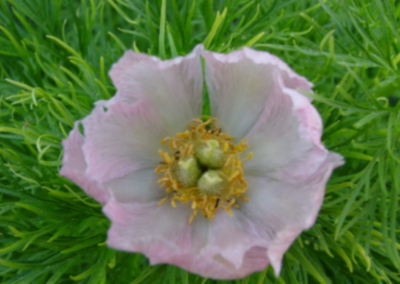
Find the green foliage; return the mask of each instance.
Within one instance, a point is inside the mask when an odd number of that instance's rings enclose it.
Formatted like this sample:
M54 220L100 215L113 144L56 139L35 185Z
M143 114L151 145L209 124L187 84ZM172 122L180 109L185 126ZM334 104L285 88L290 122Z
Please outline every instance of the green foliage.
M336 283L400 283L399 226L400 160L399 147L400 123L399 84L400 39L399 30L400 7L395 0L382 1L340 0L291 0L285 1L231 0L158 0L150 1L128 0L0 0L0 278L2 283L235 283ZM58 175L62 150L61 142L77 120L89 114L95 101L109 98L116 92L106 72L127 48L167 58L188 54L198 42L213 51L226 52L248 46L274 53L289 63L291 67L314 82L315 94L309 94L323 117L325 127L323 141L328 148L342 154L347 164L337 170L329 183L324 203L317 224L298 238L284 258L284 267L280 277L275 279L271 268L238 281L219 281L207 280L169 265L149 266L145 256L114 251L104 246L109 222L102 214L100 205L86 195L74 184Z

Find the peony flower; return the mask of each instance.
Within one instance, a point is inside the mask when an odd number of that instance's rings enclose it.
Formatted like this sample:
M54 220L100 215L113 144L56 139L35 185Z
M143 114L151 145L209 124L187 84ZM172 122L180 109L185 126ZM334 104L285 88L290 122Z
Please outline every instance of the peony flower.
M282 256L299 234L314 224L323 199L325 185L333 169L342 164L341 156L327 151L321 143L322 122L319 115L308 98L299 91L311 92L311 83L297 74L278 58L268 53L245 48L228 54L210 53L199 46L188 56L163 61L158 58L128 51L111 69L110 76L117 89L116 95L110 100L97 102L91 114L77 123L64 142L64 154L60 174L75 182L88 194L104 205L103 210L112 223L108 233L107 245L120 250L145 254L152 264L169 263L206 277L221 279L242 278L271 264L278 276L281 269ZM202 120L203 76L201 58L204 58L205 80L210 100L211 116ZM84 133L79 132L79 124L83 125Z

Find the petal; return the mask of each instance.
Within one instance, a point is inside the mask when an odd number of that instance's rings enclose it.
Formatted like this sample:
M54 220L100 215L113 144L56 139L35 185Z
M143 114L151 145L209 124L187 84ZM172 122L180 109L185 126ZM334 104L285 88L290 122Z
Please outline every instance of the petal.
M265 239L258 234L257 228L254 227L254 223L250 220L239 210L234 210L234 214L231 218L224 210L219 210L212 221L210 222L209 239L206 247L201 252L212 257L215 255L220 255L235 269L240 269L245 261L244 257L247 251L248 251L254 247L268 247L268 240ZM264 269L268 263L267 259L264 258L265 261L263 267Z
M322 145L320 139L322 132L322 121L317 111L306 97L297 91L284 87L282 78L277 78L266 106L262 113L248 134L249 151L256 153L251 160L246 162L245 167L246 174L264 176L265 174L286 180L290 178L296 181L304 180L316 171L322 162L326 159L328 152Z
M306 181L295 183L289 183L285 181L273 179L266 177L248 177L247 181L249 185L248 196L250 200L242 203L240 209L254 225L269 243L267 250L267 256L274 268L276 275L280 272L282 256L297 236L304 230L309 228L314 224L323 200L325 185L333 169L342 163L340 156L335 154L329 154L316 172L314 172Z
M82 149L84 142L84 138L80 133L78 129L79 122L76 122L73 130L69 133L69 137L62 142L64 148L64 152L62 162L62 167L59 174L71 180L81 187L86 193L101 203L106 203L108 198L108 194L106 190L97 182L88 177L85 173L87 166Z
M132 51L127 51L124 55L117 63L113 65L109 74L118 90L116 96L108 103L111 104L118 101L130 102L134 102L142 98L146 98L164 122L170 134L173 135L185 129L193 118L197 118L201 116L202 104L202 87L203 83L201 63L199 54L203 48L202 46L197 46L192 53L184 57L178 57L171 60L162 61L156 57L136 53Z
M281 78L287 88L298 88L310 91L311 84L304 78L295 73L283 62L278 58L266 52L260 52L246 48L241 51L232 52L226 55L209 52L203 52L206 62L206 80L209 92L211 105L211 113L218 118L218 123L224 132L235 137L239 140L246 136L248 132L256 122L262 113L273 90L277 78Z
M206 277L218 279L230 279L241 278L255 271L263 269L268 261L264 248L252 247L242 255L243 262L238 270L228 261L220 255L209 256L201 251L201 246L207 242L208 228L209 221L201 216L196 217L195 221L189 226L188 219L191 213L190 207L179 203L176 209L167 204L157 207L156 203L138 204L122 204L113 199L104 207L103 212L111 219L112 224L108 234L107 245L124 251L144 253L150 260L151 264L167 263L175 265Z
M321 146L322 125L322 121L320 116L318 112L315 108L305 96L299 92L295 90L287 88L282 88L283 93L291 98L292 108L293 111L300 121L300 131L303 137L315 143L316 145Z
M165 195L165 189L161 189L157 182L159 177L154 173L154 169L146 169L144 170L139 170L129 174L123 177L111 180L105 183L104 187L108 189L113 192L115 198L118 202L125 203L133 203L137 202L142 203L161 200Z
M161 206L157 206L157 202L139 203L122 203L112 198L103 209L103 211L113 223L109 232L108 241L109 245L116 248L129 251L143 252L160 242L172 249L179 251L190 249L191 241L190 234L191 228L188 223L191 212L191 208L182 204L177 204L177 208L173 208L170 204L165 204Z
M85 142L83 146L83 150L87 164L86 174L94 179L102 182L121 177L134 171L142 169L155 168L160 159L158 152L161 146L160 141L168 135L161 120L146 100L142 100L134 104L126 104L119 102L110 106L108 110L104 110L103 106L98 104L90 115L84 119L83 123L85 131Z

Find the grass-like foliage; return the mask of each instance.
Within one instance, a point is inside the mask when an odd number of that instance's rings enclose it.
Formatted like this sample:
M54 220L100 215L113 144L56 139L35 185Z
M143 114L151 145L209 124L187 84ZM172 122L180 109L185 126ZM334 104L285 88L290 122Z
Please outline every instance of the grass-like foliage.
M398 67L400 59L400 7L397 0L288 0L284 1L272 0L150 0L0 0L0 283L34 283L133 283L281 283L295 284L312 283L400 283L399 226L400 160L399 148L400 122L400 79ZM297 72L309 78L315 85L315 94L310 94L324 121L323 143L331 150L343 154L347 164L336 170L328 185L323 206L315 226L300 236L285 255L281 276L275 279L272 268L237 281L217 281L205 279L169 265L150 266L143 255L118 252L105 246L106 234L110 222L102 215L101 207L78 187L58 174L62 153L61 140L66 138L75 121L89 114L96 100L109 98L116 92L106 72L127 48L165 58L188 54L198 42L213 51L226 52L246 46L269 51L281 57Z

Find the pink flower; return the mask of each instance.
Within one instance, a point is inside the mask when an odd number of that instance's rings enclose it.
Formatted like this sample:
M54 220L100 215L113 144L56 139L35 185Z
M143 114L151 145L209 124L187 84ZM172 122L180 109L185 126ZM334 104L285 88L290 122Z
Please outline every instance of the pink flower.
M91 114L75 125L64 145L63 165L60 174L75 182L91 196L104 205L103 211L112 222L107 242L110 247L126 251L144 253L150 260L151 264L170 263L206 277L221 279L241 278L253 272L263 270L270 262L278 275L283 254L299 234L313 225L323 200L325 185L333 169L342 164L341 156L327 151L321 143L322 122L319 115L308 99L299 90L310 92L312 84L297 74L278 58L268 53L245 48L225 55L206 51L199 45L189 56L163 61L157 58L129 51L111 68L110 75L118 91L110 101L98 101ZM202 115L203 78L201 56L205 59L205 79L210 99L212 119L204 123L199 119ZM78 131L78 123L83 125L84 135Z

